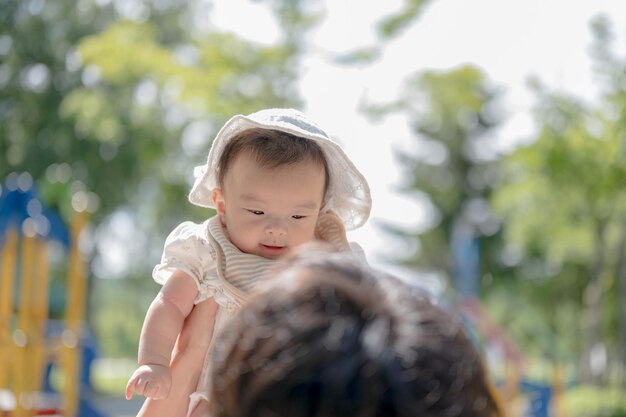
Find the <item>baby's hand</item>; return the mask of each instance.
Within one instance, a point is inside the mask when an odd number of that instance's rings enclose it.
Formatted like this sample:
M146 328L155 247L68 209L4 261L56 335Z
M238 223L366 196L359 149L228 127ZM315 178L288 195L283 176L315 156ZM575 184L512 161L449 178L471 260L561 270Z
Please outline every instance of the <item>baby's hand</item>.
M171 383L171 371L169 367L160 365L146 364L148 365L141 365L133 374L127 384L126 389L126 399L128 400L132 398L134 392L139 395L155 399L161 399L166 398L169 394Z

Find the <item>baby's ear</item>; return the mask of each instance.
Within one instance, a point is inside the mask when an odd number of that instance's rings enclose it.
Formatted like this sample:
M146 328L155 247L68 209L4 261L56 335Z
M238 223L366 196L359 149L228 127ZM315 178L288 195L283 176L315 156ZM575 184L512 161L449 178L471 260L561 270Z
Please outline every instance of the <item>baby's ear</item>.
M212 191L211 195L211 199L213 204L216 209L217 212L222 218L225 212L225 203L222 190L219 188L214 188Z

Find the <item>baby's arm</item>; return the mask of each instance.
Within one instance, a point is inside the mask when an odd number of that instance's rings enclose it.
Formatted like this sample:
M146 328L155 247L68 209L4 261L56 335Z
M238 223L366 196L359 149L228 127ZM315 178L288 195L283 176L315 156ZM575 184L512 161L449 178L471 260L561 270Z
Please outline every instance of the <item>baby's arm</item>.
M133 393L156 399L167 398L171 385L171 378L170 363L172 351L185 319L192 310L198 290L194 280L183 271L176 270L166 282L148 309L140 337L138 359L139 368L133 373L126 387L126 399L132 398Z

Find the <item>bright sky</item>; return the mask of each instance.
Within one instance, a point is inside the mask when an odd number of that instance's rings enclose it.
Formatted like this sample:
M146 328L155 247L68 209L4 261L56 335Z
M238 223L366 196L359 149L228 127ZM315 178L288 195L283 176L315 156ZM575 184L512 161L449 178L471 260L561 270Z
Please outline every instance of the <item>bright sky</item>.
M328 59L330 55L373 44L375 37L373 23L402 6L402 0L372 1L342 0L320 2L327 11L327 18L313 34L312 54L304 61L304 75L300 88L306 104L305 112L343 145L347 152L369 181L373 198L372 216L366 226L350 234L365 250L371 265L385 266L382 255L401 252L402 244L382 234L377 226L382 220L413 229L424 225L429 211L415 199L393 190L401 183L401 173L393 158L393 150L399 146L408 146L412 143L409 130L403 117L393 117L372 125L357 109L363 97L375 101L391 100L396 97L406 76L427 69L450 69L462 64L471 63L480 67L494 84L504 89L507 121L498 136L503 150L521 141L533 131L528 111L532 99L524 83L529 75L536 75L548 85L590 98L594 93L588 50L590 45L589 19L602 12L609 16L619 39L623 39L620 24L626 20L626 2L617 0L574 1L570 0L433 0L409 30L388 45L381 60L373 65L354 68L334 65ZM221 28L233 31L251 39L272 42L278 32L271 15L261 3L252 3L248 0L217 1L212 13L212 21Z

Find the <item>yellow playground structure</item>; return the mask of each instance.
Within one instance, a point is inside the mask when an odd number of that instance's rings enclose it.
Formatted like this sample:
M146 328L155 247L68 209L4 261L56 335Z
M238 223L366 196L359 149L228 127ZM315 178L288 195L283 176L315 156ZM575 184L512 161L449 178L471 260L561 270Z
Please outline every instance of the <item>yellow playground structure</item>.
M87 221L87 213L75 211L69 229L59 216L43 207L27 174L7 179L0 189L0 394L0 416L22 417L41 415L54 415L68 417L86 417L88 413L82 413L80 404L82 348L87 287L86 264L79 248L79 238ZM65 247L66 273L63 314L56 323L59 331L50 332L49 306L51 275L49 246L54 241ZM58 387L50 388L48 369L55 367Z

